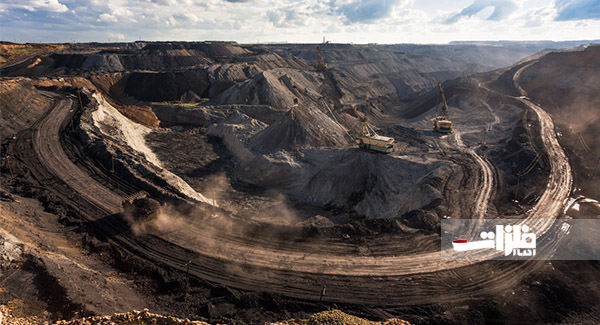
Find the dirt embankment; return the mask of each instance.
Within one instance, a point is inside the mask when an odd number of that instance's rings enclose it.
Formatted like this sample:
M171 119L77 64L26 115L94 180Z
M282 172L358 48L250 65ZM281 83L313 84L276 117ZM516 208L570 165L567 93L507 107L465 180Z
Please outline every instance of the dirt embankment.
M114 75L108 74L87 79L79 77L67 78L39 79L19 78L2 80L0 87L0 95L3 99L0 103L0 139L4 140L6 137L15 135L19 131L29 127L46 112L56 99L50 93L38 90L38 89L51 91L67 87L75 100L79 100L77 93L80 88L100 90L108 95L109 101L116 109L134 122L153 128L159 127L159 120L149 106L141 105L124 94L121 87L122 74Z
M39 55L23 61L15 61L3 68L2 74L6 76L42 76L70 74L77 75L82 72L91 71L103 73L110 72L139 71L169 71L198 68L219 62L225 58L249 56L249 51L234 43L149 43L141 48L134 46L121 46L110 49L108 45L101 47L90 44L81 44L77 46L71 46L63 51L56 47L50 55Z
M567 148L571 161L575 166L575 174L577 186L581 189L580 194L596 199L600 198L600 166L600 132L598 126L600 122L600 94L597 89L600 82L600 46L590 46L584 49L576 51L554 52L545 55L523 70L520 77L519 84L533 101L540 104L554 119L561 144ZM597 209L596 214L600 213Z
M45 96L40 96L31 83L24 80L3 80L0 83L0 96L2 99L0 102L0 138L3 142L7 137L12 137L22 130L31 127L46 111L53 103L53 99Z
M60 44L24 44L2 43L0 46L0 67L6 66L14 63L25 58L48 53L65 49L67 46ZM34 60L34 66L40 62L38 60Z

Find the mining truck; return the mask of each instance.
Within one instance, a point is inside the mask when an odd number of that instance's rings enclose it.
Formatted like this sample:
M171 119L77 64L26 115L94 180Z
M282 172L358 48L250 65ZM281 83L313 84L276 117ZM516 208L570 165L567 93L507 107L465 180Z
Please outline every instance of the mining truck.
M156 218L160 212L161 207L159 202L149 197L149 193L142 191L129 196L124 198L122 202L122 206L125 214L129 215L133 220L138 221L148 221Z
M449 118L448 108L444 91L440 82L438 82L439 92L438 98L438 102L436 105L436 115L433 124L434 131L447 134L452 133L453 129L452 122ZM440 113L438 109L440 102L442 103L442 108Z

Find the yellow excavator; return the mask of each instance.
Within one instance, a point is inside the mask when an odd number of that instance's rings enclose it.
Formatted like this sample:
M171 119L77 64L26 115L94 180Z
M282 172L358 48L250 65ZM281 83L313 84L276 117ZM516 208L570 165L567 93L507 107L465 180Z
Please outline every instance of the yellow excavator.
M449 118L448 108L444 91L440 82L438 82L439 92L438 98L438 102L436 105L436 115L433 124L434 131L447 134L452 133L453 129L452 122ZM438 109L440 101L440 97L443 104L441 114L439 114Z
M391 153L394 148L394 138L378 135L368 123L366 117L362 117L360 120L360 126L358 130L354 129L354 141L360 148L372 151L386 153Z
M351 133L347 132L350 137L360 148L374 152L389 153L393 152L395 139L394 138L378 135L368 123L366 117L362 116L360 119L360 124L358 128L353 128ZM316 67L317 71L326 72L327 70L327 64L325 63L323 55L319 46L316 46L317 58ZM328 110L335 122L345 129L347 129L340 124L326 102L322 102ZM294 106L297 106L298 99L294 99Z

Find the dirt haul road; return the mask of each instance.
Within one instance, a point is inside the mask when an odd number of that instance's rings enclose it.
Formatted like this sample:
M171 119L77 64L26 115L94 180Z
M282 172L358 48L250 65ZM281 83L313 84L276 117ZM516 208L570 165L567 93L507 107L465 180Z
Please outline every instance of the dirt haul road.
M268 241L248 237L241 233L218 232L210 223L228 228L224 217L213 220L186 220L186 225L167 234L136 236L123 230L126 225L117 217L106 216L120 211L120 196L113 193L68 159L61 145L60 132L69 123L71 100L62 100L31 130L18 138L24 153L30 145L34 149L35 157L22 157L23 161L30 159L29 166L40 180L56 178L94 207L84 213L92 223L118 244L151 261L184 270L186 262L190 259L190 273L203 279L243 289L267 291L299 298L318 299L324 285L328 288L325 300L350 303L390 305L433 303L446 299L457 301L470 298L477 293L488 292L509 286L519 278L516 274L530 272L529 263L502 263L480 268L476 265L469 269L460 267L478 263L474 261L444 261L439 252L404 255L393 242L388 244L390 254L383 256L359 256L355 246L341 241L334 242L320 239L304 241ZM572 180L567 158L555 137L552 120L541 108L523 101L537 113L541 121L541 135L550 159L552 174L544 194L526 219L536 225L552 224L569 193ZM489 166L485 161L480 161L484 177L482 194L477 197L478 204L487 206L492 184Z
M551 165L551 171L546 189L538 202L533 208L528 218L538 220L545 227L549 227L547 220L558 215L569 196L572 186L573 181L571 168L568 159L558 141L553 122L549 114L540 107L529 100L522 98L515 98L533 110L537 115L540 121L541 137L546 152ZM522 72L529 67L537 62L535 60L520 68L513 76L513 82L523 97L528 95L519 84L519 78Z
M493 169L488 161L482 157L473 149L465 147L461 137L461 133L457 130L455 130L454 137L456 144L464 154L470 156L479 167L479 172L477 176L478 190L476 192L476 196L472 205L472 219L482 219L486 217L487 208L494 189L494 178ZM492 122L485 127L491 128Z

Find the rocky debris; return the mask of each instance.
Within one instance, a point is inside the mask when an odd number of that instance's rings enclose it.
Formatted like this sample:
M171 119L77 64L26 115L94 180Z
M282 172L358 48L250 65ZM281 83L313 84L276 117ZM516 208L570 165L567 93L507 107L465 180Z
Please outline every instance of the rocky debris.
M410 325L410 323L406 321L397 319L391 319L381 322L375 322L347 314L337 309L332 309L334 310L325 311L315 314L310 317L306 323L308 325Z
M147 308L142 311L134 311L126 313L118 313L108 316L93 316L69 320L60 320L53 323L38 317L16 317L9 306L0 305L0 324L21 325L34 325L43 324L66 325L104 325L127 324L144 324L167 325L176 325L180 324L191 325L208 325L209 323L156 314L149 312ZM271 323L275 325L411 325L406 321L394 318L389 319L381 322L371 321L358 317L347 314L336 309L315 313L309 319L292 319Z
M368 46L345 44L322 44L321 49L333 77L337 82L344 103L359 102L368 99L387 97L413 98L433 87L437 82L455 78L465 74L487 71L509 65L537 51L537 49L512 49L495 46L433 45L413 45L409 44L395 45ZM316 50L312 46L287 44L285 45L265 45L260 47L280 54L289 53L308 62L316 62ZM389 106L396 108L402 104L395 102Z
M325 217L320 215L315 216L307 219L300 223L302 225L311 227L322 228L331 227L335 225L332 221Z
M187 319L183 319L151 313L146 308L142 311L134 311L126 313L119 313L109 316L93 316L70 320L60 320L53 323L36 316L26 317L21 317L15 316L10 306L0 305L0 324L15 325L38 325L43 324L66 325L104 325L127 324L144 324L167 325L185 324L186 325L208 325L208 323L200 321L194 321Z
M25 247L23 243L13 236L11 234L0 232L0 276L2 270L13 262L13 261L18 260L23 256Z
M52 323L48 320L37 316L31 316L23 317L14 315L13 307L11 303L7 305L0 305L0 324L13 325L40 325L42 324L47 325Z
M57 325L86 325L90 324L99 325L126 324L145 324L168 325L182 324L191 325L208 325L208 323L200 321L192 321L188 319L182 319L170 316L166 316L150 313L147 308L142 311L136 311L125 313L120 313L109 316L95 316L72 320L70 321L59 321L54 324Z

